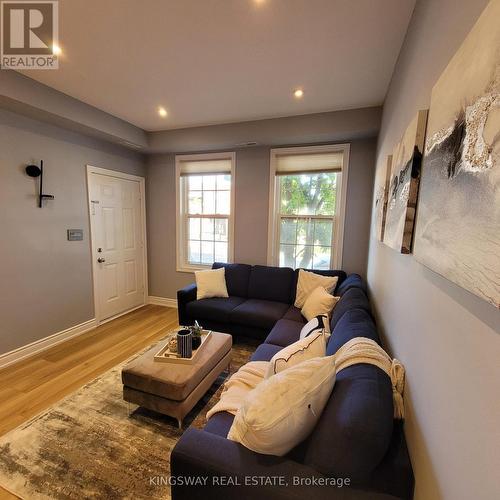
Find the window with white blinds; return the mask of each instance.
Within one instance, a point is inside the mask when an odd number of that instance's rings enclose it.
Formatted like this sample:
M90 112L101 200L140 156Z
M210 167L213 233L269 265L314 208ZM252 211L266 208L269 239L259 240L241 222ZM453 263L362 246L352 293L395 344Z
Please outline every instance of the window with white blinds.
M233 220L234 192L233 188L234 168L234 153L218 153L216 154L184 155L176 157L176 174L178 214L177 221L177 268L181 271L192 271L197 269L210 268L213 262L231 262L233 257Z
M318 269L341 268L344 216L343 199L345 195L349 145L332 145L305 147L272 149L271 154L271 204L269 225L270 231L268 258L270 264L284 267Z
M323 173L332 172L341 172L343 161L343 151L329 151L313 153L299 152L296 153L290 152L290 148L287 148L288 153L279 152L279 150L273 150L275 153L274 162L275 160L275 170L277 175L292 175L309 174L315 172Z

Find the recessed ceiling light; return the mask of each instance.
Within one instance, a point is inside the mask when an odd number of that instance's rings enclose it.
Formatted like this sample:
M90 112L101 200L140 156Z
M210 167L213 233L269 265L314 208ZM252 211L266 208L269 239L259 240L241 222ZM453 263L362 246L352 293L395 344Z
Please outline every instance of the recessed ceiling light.
M299 88L294 91L294 97L298 99L302 98L304 94L303 90Z
M53 44L52 49L52 54L56 56L57 56L61 55L62 51L61 47L56 44Z
M168 113L167 114L167 110L163 107L161 105L158 109L158 114L162 117L166 117Z

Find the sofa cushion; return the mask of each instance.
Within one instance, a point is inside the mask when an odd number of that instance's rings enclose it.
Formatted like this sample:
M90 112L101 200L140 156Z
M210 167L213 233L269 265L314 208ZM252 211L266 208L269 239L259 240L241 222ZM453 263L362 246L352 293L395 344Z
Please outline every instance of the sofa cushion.
M210 433L218 435L225 438L229 432L235 416L227 412L218 412L213 415L207 422L203 430Z
M394 420L391 442L382 462L377 467L373 472L368 483L373 490L379 491L383 491L397 498L410 499L414 498L414 477L404 433L404 421L400 420Z
M225 276L227 289L230 296L247 297L250 274L252 269L252 265L242 264L230 264L215 262L211 268L216 269L223 267L225 268Z
M284 347L272 344L266 343L262 343L264 344L259 345L251 357L251 361L270 361L273 356Z
M252 299L248 299L233 309L230 316L232 322L236 324L247 325L262 328L272 328L277 321L282 318L290 306L284 303L266 300Z
M305 464L326 475L337 477L350 477L354 480L366 480L383 458L390 444L393 425L393 411L392 388L389 377L379 368L369 364L357 364L340 371L337 375L335 386L318 423L306 443L304 459Z
M356 337L365 337L373 340L378 343L380 342L375 325L369 313L362 309L352 309L345 312L342 317L337 323L327 344L327 355L334 355L340 347L350 340Z
M294 271L290 268L283 268L257 265L253 267L250 276L248 291L248 298L267 300L291 304L291 289L294 277Z
M266 339L265 343L273 344L278 346L285 347L299 340L300 332L304 325L305 324L285 319L280 319L275 325Z
M229 322L223 322L215 320L204 319L202 325L205 329L217 332L229 333L234 337L245 337L248 342L253 338L254 348L265 339L269 333L270 329L263 329L250 326L239 325Z
M361 288L351 288L343 294L337 303L333 311L331 319L331 331L333 332L336 324L347 310L354 309L363 309L371 315L371 308L367 297Z
M230 314L233 309L244 302L246 299L239 297L232 296L227 298L211 298L198 300L187 303L186 310L189 316L194 319L199 320L201 324L204 319L225 323L230 323Z
M332 293L335 295L338 295L336 291L340 285L346 278L346 273L341 270L319 270L305 269L303 270L324 276L331 276L329 277L337 276L338 280L337 285L335 289ZM296 292L298 280L299 273L300 269L296 269L293 274L293 280L291 286L291 296L290 303L294 304L296 297Z
M292 304L283 317L283 319L285 319L305 324L306 323L306 319L302 316L301 310L293 305Z
M353 273L348 276L338 287L337 285L336 295L342 295L350 289L353 288L361 288L366 294L367 290L366 284L360 275Z

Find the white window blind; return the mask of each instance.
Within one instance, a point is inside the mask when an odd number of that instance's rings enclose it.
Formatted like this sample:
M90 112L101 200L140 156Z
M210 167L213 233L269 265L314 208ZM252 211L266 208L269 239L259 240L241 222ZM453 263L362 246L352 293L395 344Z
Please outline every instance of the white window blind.
M177 269L181 271L191 271L210 267L215 261L231 262L233 253L233 216L234 204L233 181L235 154L231 153L216 153L212 154L199 154L176 157L176 186L178 202L177 229Z
M276 177L270 185L272 204L270 212L270 229L272 236L269 243L268 262L273 265L296 268L331 269L341 265L345 200L349 145L344 144L297 147L293 148L280 148L271 150L271 175Z
M217 159L213 160L180 160L180 176L192 175L229 174L231 173L232 162L231 159Z
M342 151L336 151L334 152L308 153L299 153L295 154L291 153L277 153L275 157L276 175L282 175L299 174L315 172L341 172L344 155Z

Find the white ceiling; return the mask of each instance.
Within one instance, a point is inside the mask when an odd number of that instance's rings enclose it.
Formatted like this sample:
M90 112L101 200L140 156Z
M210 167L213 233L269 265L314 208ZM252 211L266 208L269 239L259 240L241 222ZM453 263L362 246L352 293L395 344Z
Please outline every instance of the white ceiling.
M169 129L378 105L383 101L416 0L62 0L60 4L60 44L63 50L59 71L24 71L27 76L147 130ZM303 87L305 95L301 100L293 99L292 92L295 87ZM168 110L168 118L162 119L156 114L159 104Z

